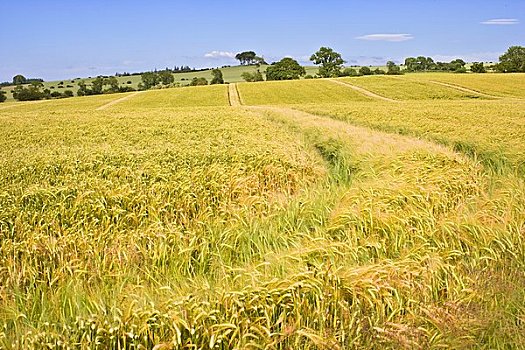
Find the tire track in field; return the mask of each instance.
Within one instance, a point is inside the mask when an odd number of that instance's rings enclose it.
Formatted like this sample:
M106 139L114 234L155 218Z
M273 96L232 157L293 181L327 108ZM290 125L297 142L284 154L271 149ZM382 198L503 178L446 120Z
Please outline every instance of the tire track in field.
M390 102L399 102L399 101L382 96L370 91L360 87L354 85L347 82L337 81L339 80L328 79L328 81L351 88L356 91L366 96Z
M230 83L228 86L228 94L229 102L230 106L235 107L242 106L242 102L237 88L237 84L235 83Z
M439 85L455 89L461 91L474 94L485 97L496 99L501 99L502 97L492 95L481 92L474 90L469 89L462 86L460 86L453 84L436 81L432 80L428 80L428 82Z
M104 110L114 105L129 99L143 92L144 91L139 91L124 97L114 100L99 107L94 110L98 110L96 111Z

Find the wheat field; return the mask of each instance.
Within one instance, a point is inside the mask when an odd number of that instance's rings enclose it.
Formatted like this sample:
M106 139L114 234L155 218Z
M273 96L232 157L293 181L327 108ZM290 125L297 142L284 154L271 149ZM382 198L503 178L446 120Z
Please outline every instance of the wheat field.
M321 80L237 84L233 90L225 86L169 89L140 93L121 101L108 95L12 106L0 111L0 349L418 349L525 348L525 108L518 95L499 94L523 83L518 75L489 75L500 86L487 90L477 77L440 74L438 80L497 97L476 96L467 91L430 82L426 75L341 79L342 84ZM396 101L385 101L344 86L347 82ZM227 106L236 91L243 106Z

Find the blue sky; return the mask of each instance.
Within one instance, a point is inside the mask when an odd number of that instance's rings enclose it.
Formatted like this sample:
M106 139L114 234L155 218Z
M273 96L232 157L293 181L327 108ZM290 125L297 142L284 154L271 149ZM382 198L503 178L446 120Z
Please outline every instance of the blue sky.
M471 61L478 60L493 61L511 45L525 45L525 0L479 0L475 1L441 0L376 1L310 0L223 1L199 0L188 1L148 0L5 0L0 5L0 81L9 81L17 74L49 80L91 76L127 71L131 72L183 65L195 67L213 67L237 62L230 56L244 50L253 50L262 55L269 61L291 56L306 64L308 57L321 46L329 46L342 54L349 64L382 64L391 59L399 62L407 56L426 55L443 61L458 57Z

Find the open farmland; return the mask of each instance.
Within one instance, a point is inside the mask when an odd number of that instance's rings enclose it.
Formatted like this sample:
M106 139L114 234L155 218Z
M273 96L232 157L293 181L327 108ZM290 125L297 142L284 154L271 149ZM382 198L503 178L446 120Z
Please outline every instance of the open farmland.
M364 77L348 79L247 83L225 86L184 88L17 104L0 111L0 348L161 349L216 349L525 348L525 114L525 101L518 98L473 98L470 92L407 77ZM493 75L504 92L523 83L518 75ZM463 85L488 96L498 93L481 85ZM454 84L460 75L440 74L443 80ZM348 81L366 91L345 86ZM227 106L232 101L241 101L242 106Z
M431 73L407 75L406 78L414 80L436 82L469 89L491 95L502 97L510 97L525 98L525 80L519 73L499 74L453 74Z
M442 86L425 81L420 81L408 79L403 76L365 76L361 77L340 79L339 81L366 89L381 96L398 100L423 100L446 99L454 99L481 98L483 97L474 93L468 93L464 91L460 91L451 87Z

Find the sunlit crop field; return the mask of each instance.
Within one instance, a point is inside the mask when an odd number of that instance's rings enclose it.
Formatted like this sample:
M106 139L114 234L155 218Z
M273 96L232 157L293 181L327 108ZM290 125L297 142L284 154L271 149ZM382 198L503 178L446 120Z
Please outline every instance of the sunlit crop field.
M377 94L386 97L398 100L426 100L443 99L447 100L475 98L484 98L475 94L457 90L453 88L442 86L425 81L416 81L412 79L408 79L403 76L362 76L364 77L344 78L339 80L344 82L364 88Z
M390 77L373 77L362 88L399 101L383 101L329 80L313 80L239 84L228 92L227 86L168 89L125 95L109 95L18 105L0 110L0 349L340 349L525 348L525 153L525 102L515 97L510 99L469 98L465 92L426 83L409 83L402 88ZM243 107L228 107L228 94L238 90ZM521 84L505 77L500 84Z
M366 101L371 99L352 90L326 80L302 80L300 81L278 81L261 83L257 84L243 83L238 84L238 89L242 102L248 105L268 105L291 104L306 104L344 102L353 101Z
M463 87L491 95L503 97L512 97L525 98L525 80L523 76L518 73L500 74L451 74L429 73L419 74L406 75L406 79L425 81L435 81Z

